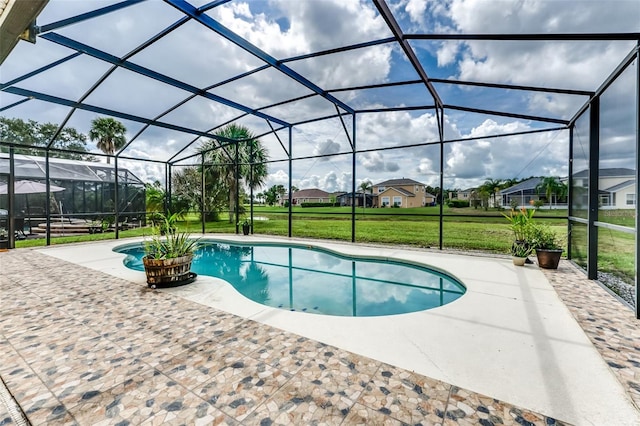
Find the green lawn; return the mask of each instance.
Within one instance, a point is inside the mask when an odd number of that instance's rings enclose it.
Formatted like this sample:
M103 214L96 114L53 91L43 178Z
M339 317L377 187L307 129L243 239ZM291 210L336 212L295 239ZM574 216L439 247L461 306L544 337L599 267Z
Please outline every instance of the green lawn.
M409 209L393 208L356 208L356 242L375 243L424 247L439 247L439 206ZM445 207L442 212L446 215L443 224L443 248L479 251L506 254L513 240L513 235L506 220L499 211L467 208L458 209ZM292 233L294 237L351 241L351 207L308 208L293 207ZM628 280L634 277L635 271L633 251L635 242L635 235L602 230L599 235L600 245L598 262L601 270L614 273ZM259 206L254 208L254 217L268 220L254 220L254 234L288 236L288 209L283 207L269 207ZM541 210L536 211L535 219L549 224L559 235L566 235L566 210ZM116 236L112 233L51 238L53 244L112 239ZM235 233L235 224L224 217L219 221L206 223L205 231L209 233ZM202 226L196 214L189 214L178 225L179 229L200 233ZM574 228L574 239L579 243L574 245L573 255L579 263L585 256L581 249L587 235L581 235L582 228ZM632 220L628 213L608 214L606 222L628 225ZM122 238L149 235L153 232L150 227L119 232ZM16 247L43 246L45 239L16 241Z

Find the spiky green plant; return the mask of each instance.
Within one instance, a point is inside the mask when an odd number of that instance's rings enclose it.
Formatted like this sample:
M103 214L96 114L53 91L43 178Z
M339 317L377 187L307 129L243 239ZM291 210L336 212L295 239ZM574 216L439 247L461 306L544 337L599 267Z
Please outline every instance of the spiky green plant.
M155 232L151 240L146 242L144 246L146 256L151 259L167 259L180 257L194 253L199 247L199 238L192 239L190 233L185 231L178 233L172 223L172 217L162 216L163 221L158 228L165 230L165 235L163 238L160 231Z

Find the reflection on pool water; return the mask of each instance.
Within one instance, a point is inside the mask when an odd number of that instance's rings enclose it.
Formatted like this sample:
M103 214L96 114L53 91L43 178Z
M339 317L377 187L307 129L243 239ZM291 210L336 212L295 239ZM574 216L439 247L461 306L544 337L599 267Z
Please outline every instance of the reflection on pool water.
M240 293L253 301L276 308L328 315L345 316L380 316L420 311L444 305L455 300L464 294L466 288L453 278L428 268L395 261L357 258L340 255L317 248L270 244L240 245L206 241L195 255L191 270L198 274L220 278L228 282ZM116 247L113 251L128 254L123 263L131 269L143 271L142 258L144 254L141 244Z

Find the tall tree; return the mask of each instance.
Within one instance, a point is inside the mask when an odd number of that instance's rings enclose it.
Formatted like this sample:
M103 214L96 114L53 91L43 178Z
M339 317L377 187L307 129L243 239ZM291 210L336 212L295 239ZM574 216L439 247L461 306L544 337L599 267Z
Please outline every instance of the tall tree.
M199 148L199 152L203 153L205 158L207 177L205 181L208 185L224 185L227 190L229 203L229 222L238 222L238 212L236 208L238 201L236 194L239 190L239 185L244 184L250 189L258 188L266 182L268 172L266 162L268 158L267 150L262 145L260 141L247 127L232 123L216 131L214 135L237 141L233 144L223 143L215 139L210 139L203 142Z
M363 202L362 207L363 205L363 211L366 206L366 193L371 192L373 187L372 182L368 180L364 180L359 186L359 189L362 191L363 195Z
M272 206L277 202L278 198L278 186L276 185L272 185L268 190L264 191L264 195L265 201L269 206Z
M120 149L126 144L126 140L125 136L126 132L126 128L121 122L109 117L99 117L91 121L91 129L89 132L89 138L93 141L97 141L96 146L106 154L108 155L107 159L107 163L110 164L110 156Z
M563 184L558 181L556 177L544 177L540 183L536 187L536 191L544 193L549 204L549 209L552 209L553 200L552 196L556 195L556 199L564 193Z
M160 182L156 180L153 184L145 184L146 204L146 208L147 212L154 212L158 213L164 211L166 193Z
M481 192L487 193L493 201L493 205L496 205L496 198L497 192L501 189L502 185L502 179L493 179L489 178L480 186Z
M510 179L506 179L502 182L501 187L500 189L504 189L512 187L521 182L521 181L516 178L508 178Z
M286 194L287 193L285 188L284 185L280 184L278 185L276 185L277 199L279 200L283 200L283 199Z
M16 149L16 153L21 154L40 156L44 155L44 150L58 130L58 125L51 123L46 123L42 124L32 120L25 121L18 118L13 119L4 117L0 117L0 141L21 145ZM64 150L74 151L76 152L67 152L61 151L55 154L57 157L77 160L95 161L94 157L88 153L86 146L87 136L72 127L64 127L58 134L52 145L53 148ZM1 150L6 152L7 148L3 146Z

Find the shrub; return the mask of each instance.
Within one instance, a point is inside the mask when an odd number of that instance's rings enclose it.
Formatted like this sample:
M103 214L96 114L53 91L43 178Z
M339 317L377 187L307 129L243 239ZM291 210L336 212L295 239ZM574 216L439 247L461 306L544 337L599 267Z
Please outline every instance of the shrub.
M340 205L339 203L319 202L307 202L305 203L301 203L301 207L339 207Z
M461 208L470 207L470 202L466 200L450 199L447 204L449 208Z
M557 250L562 249L562 240L548 225L535 223L531 225L528 238L532 247L536 249Z

